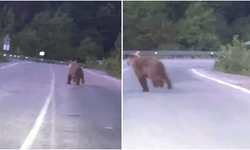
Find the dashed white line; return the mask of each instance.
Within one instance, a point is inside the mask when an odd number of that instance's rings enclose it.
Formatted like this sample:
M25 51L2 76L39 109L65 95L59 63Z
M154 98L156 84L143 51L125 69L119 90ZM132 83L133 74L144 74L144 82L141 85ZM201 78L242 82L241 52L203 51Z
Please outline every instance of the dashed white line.
M228 83L224 82L224 81L209 77L205 75L200 73L194 69L191 69L192 72L200 76L205 78L216 82L222 84L226 85L235 89L237 89L249 94L250 94L250 90L246 89L242 87L238 86Z
M51 136L50 134L51 138L50 136L51 149L55 149L56 145L56 141L54 140L56 135L55 134L55 115L56 105L55 100L55 96L53 93L53 97L51 101L52 101L51 104L51 113L52 117L51 122L52 126L51 124Z
M44 118L46 114L47 110L52 98L53 98L54 93L55 77L53 70L50 64L49 66L51 70L52 75L52 79L51 83L50 90L49 94L41 111L40 112L40 113L32 129L27 137L24 142L20 149L29 149L37 135L42 124Z
M8 68L9 67L14 66L18 64L21 64L19 63L12 63L12 64L0 67L0 69Z

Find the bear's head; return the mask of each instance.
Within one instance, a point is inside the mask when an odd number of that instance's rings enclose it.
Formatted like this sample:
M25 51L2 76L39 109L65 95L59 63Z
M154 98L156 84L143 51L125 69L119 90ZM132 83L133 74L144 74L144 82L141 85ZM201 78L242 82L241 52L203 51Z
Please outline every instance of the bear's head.
M134 60L140 58L141 56L137 53L138 51L136 53L130 54L127 60L128 67L129 66L133 66L134 62Z
M140 55L140 51L135 51L137 52L133 53L139 57L142 57Z
M74 61L70 60L69 65L69 66L67 67L72 68L70 67L74 65L77 64L77 60Z

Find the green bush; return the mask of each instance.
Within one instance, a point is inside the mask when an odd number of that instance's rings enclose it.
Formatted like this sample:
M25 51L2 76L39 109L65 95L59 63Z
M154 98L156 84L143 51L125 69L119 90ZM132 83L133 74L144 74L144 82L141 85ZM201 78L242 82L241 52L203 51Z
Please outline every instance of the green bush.
M111 56L109 58L105 59L102 60L105 62L106 68L106 72L110 75L121 79L121 34L119 34L117 38L117 39L114 44L115 44L115 50L111 52Z
M94 57L89 57L86 59L85 68L89 68L94 69L105 71L106 73L110 75L121 79L121 35L119 34L117 39L114 44L115 44L115 50L112 51L110 57L106 58L103 58L103 61L104 63L100 65L96 60Z
M115 77L120 78L121 78L121 58L119 56L121 55L117 55L117 51L113 51L115 52L112 52L111 57L105 59L104 57L103 62L104 62L103 64L99 64L96 60L95 58L89 58L89 57L86 59L85 68L94 69L104 71L108 74Z
M91 57L87 57L86 59L85 68L94 69L104 71L106 71L105 65L103 65L105 64L101 65L97 62L95 58Z
M249 49L245 46L244 46L242 41L239 40L237 35L236 34L233 38L232 44L225 45L221 46L220 51L221 54L216 61L214 67L215 70L224 71L222 72L238 74L250 75L249 73L250 69L250 53Z
M106 71L109 75L119 78L121 78L121 56L120 51L114 51L111 53L111 57L107 58L108 59L103 59L104 63L105 61L106 67Z

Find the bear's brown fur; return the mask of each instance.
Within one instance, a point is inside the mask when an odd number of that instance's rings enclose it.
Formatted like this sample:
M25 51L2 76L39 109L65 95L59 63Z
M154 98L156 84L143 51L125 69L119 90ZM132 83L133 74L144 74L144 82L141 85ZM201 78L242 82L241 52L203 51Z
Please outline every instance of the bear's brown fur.
M68 80L67 84L70 84L72 79L73 79L74 83L75 81L77 86L78 85L80 84L80 80L81 78L81 83L83 84L85 83L84 74L83 70L82 69L77 63L77 61L70 61L69 66Z
M147 57L140 56L136 54L130 54L130 56L128 58L127 64L132 67L143 89L143 92L149 92L149 91L146 78L152 79L151 80L154 87L164 87L164 83L166 82L168 87L168 89L172 89L172 85L171 81L168 76L164 66L162 62L156 59Z

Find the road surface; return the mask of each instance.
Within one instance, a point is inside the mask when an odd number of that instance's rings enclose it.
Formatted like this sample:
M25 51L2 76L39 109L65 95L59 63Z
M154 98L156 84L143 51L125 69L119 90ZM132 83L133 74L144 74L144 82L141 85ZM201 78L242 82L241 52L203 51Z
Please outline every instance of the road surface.
M214 60L181 60L163 60L169 75L173 83L173 90L154 88L148 80L150 93L141 93L142 89L139 84L131 68L124 62L123 78L123 148L140 148L144 149L148 148L152 149L156 148L163 149L181 148L185 149L206 148L210 149L215 148L221 149L232 148L238 149L243 148L250 148L250 95L239 90L213 81L193 73L190 69L194 68L203 69L212 69Z
M121 82L106 76L104 76L95 72L85 71L85 76L86 84L78 86L74 84L70 85L66 84L68 66L40 63L20 63L0 68L0 149L25 149L29 148L44 149L82 149L121 148Z

